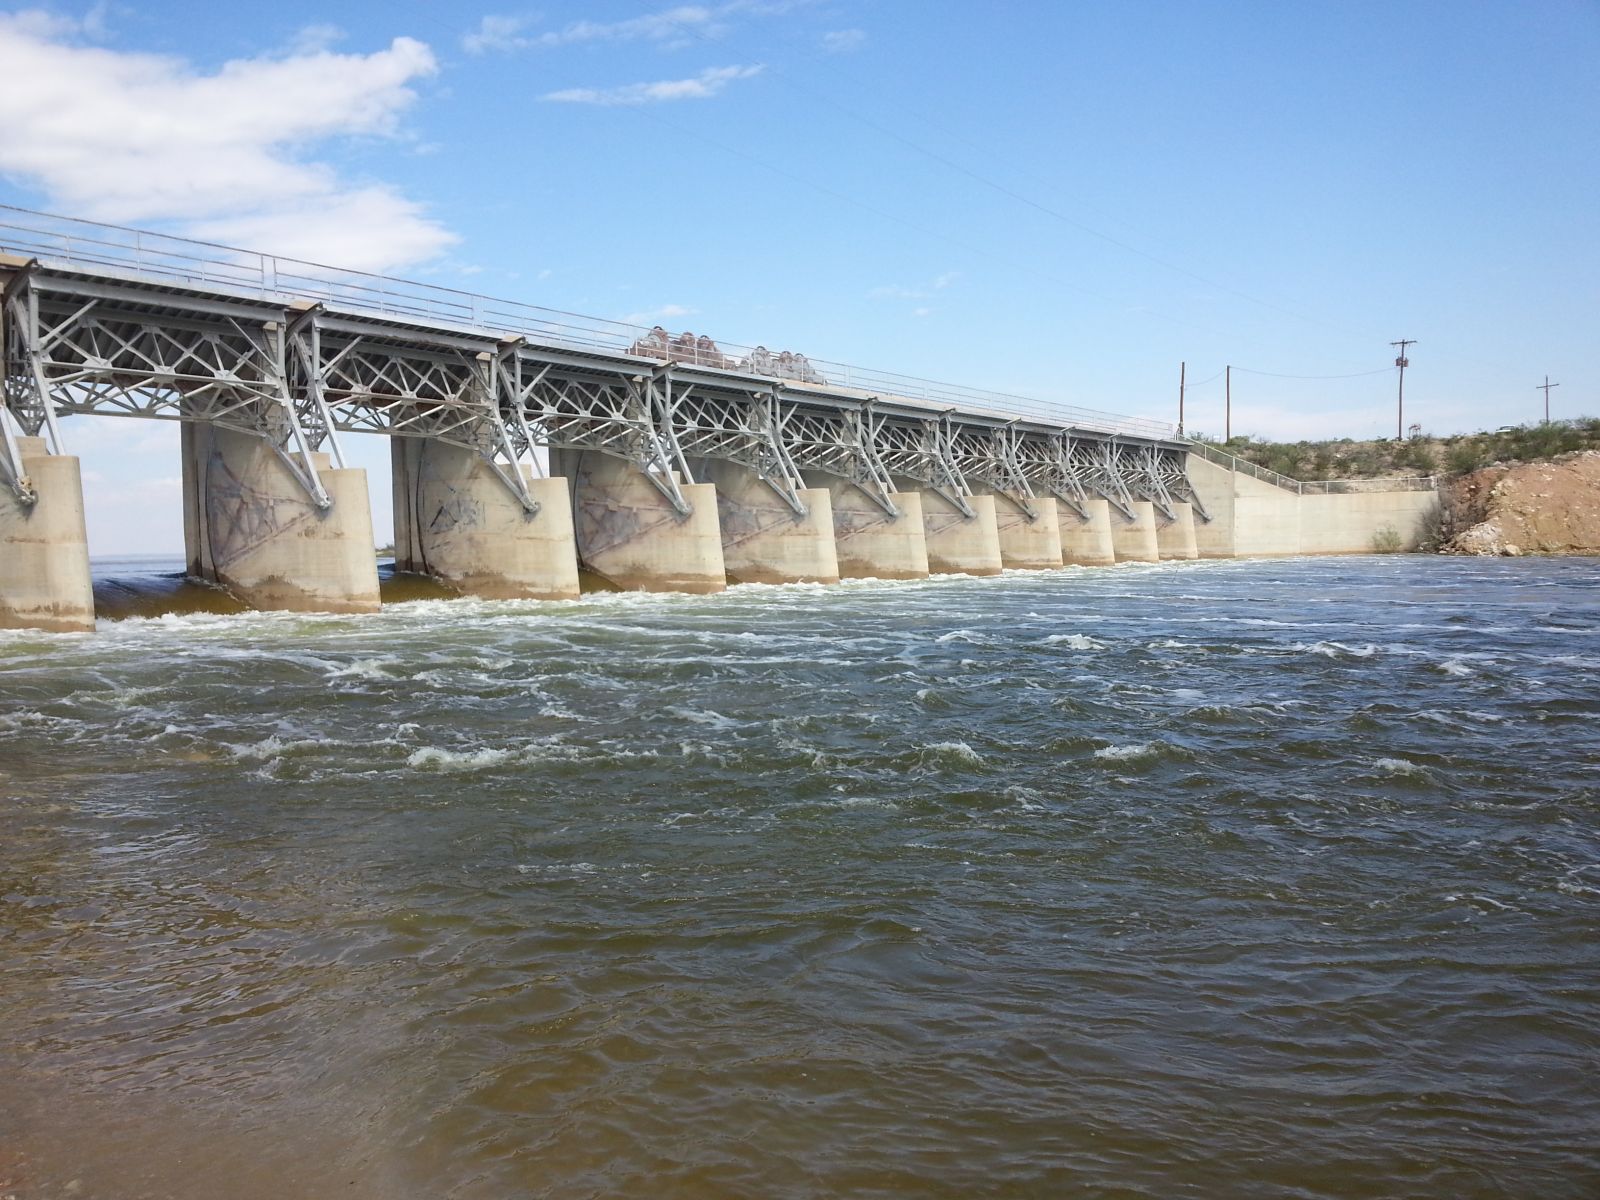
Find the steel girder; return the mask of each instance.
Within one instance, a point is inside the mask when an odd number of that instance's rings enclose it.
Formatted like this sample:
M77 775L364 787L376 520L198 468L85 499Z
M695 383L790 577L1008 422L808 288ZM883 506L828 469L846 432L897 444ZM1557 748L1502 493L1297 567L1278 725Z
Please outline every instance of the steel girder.
M799 517L807 516L809 509L800 493L805 484L784 441L781 405L777 388L754 390L713 387L676 379L670 367L661 372L667 418L665 428L679 465L688 478L687 457L725 459L751 468Z
M327 439L342 462L335 431L364 432L434 439L472 451L480 457L530 516L540 510L521 471L521 445L502 414L516 406L517 355L500 344L347 320L312 308L300 314L290 325L289 390L303 427L313 431L313 446Z
M1020 460L1019 451L1023 436L1014 423L998 426L970 424L947 418L950 431L950 451L962 474L968 479L980 482L1011 503L1032 523L1038 521L1039 513L1033 502L1036 498Z
M1085 520L1089 519L1087 504L1088 494L1079 464L1074 460L1071 434L1063 431L1051 434L1030 432L1018 435L1015 445L1016 461L1024 477L1032 484L1053 495Z
M1162 449L1154 445L1132 445L1119 443L1117 453L1124 465L1124 472L1131 489L1138 498L1149 501L1168 522L1177 520L1174 498L1167 487L1167 477L1162 467Z
M815 470L845 479L867 495L892 519L902 515L893 498L897 489L877 447L885 416L874 411L870 401L843 407L806 407L783 398L777 409L781 444L797 468Z
M311 460L312 445L288 396L285 365L285 312L274 307L240 301L185 297L182 314L165 311L167 296L140 289L39 273L26 268L12 279L6 298L7 406L27 433L49 427L56 452L61 452L54 414L96 414L207 422L265 439L319 509L332 506Z
M927 485L954 506L968 519L977 515L968 501L971 492L955 453L953 423L947 413L936 417L889 416L876 426L875 442L879 458L890 473L909 477Z
M0 297L0 479L26 507L37 503L37 493L24 469L20 447L13 431L14 424L26 437L47 433L47 444L53 453L63 453L52 396L42 374L42 361L36 334L38 324L37 297L27 285L32 262L9 278Z
M518 404L526 436L550 447L594 450L633 462L682 517L694 511L680 487L678 471L686 483L693 480L670 432L671 401L668 392L669 367L662 367L648 375L622 374L597 366L593 368L531 361L523 363Z

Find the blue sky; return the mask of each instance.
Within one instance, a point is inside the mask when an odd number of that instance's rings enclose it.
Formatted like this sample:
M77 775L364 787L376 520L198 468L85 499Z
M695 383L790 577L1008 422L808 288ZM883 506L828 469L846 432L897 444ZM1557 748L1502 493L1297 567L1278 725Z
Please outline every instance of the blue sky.
M1189 428L1220 432L1223 365L1234 364L1234 432L1284 437L1393 434L1393 338L1413 337L1406 417L1439 434L1538 418L1548 371L1554 416L1600 413L1600 72L1600 4L1567 0L1523 4L867 3L856 0L729 0L719 3L233 5L133 2L0 11L0 202L213 238L349 266L374 268L555 307L1132 414L1174 419L1179 361L1190 365ZM164 427L72 419L65 432L84 462L94 551L178 548L176 437ZM380 439L351 439L369 477L380 538L388 528L387 451Z

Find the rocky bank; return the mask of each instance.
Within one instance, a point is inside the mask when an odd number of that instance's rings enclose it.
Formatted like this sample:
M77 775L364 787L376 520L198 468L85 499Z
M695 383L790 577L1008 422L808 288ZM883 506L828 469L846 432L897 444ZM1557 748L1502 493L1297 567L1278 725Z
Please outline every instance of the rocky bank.
M1478 555L1548 554L1553 555L1600 555L1600 451L1587 450L1540 462L1491 465L1448 482L1442 489L1441 552Z

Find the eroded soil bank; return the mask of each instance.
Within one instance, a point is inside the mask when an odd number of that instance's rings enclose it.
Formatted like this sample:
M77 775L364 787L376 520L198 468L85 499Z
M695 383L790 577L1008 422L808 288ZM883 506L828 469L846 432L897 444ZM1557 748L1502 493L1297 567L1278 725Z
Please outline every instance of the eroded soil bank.
M1446 553L1480 555L1548 554L1553 555L1600 555L1600 451L1586 450L1542 462L1493 465L1449 481L1442 486L1441 550Z

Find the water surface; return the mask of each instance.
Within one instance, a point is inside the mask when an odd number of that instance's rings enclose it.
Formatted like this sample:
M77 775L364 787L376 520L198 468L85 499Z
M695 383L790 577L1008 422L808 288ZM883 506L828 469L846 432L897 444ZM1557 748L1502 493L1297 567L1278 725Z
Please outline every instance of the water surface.
M1354 559L1169 564L913 583L738 588L718 597L611 595L555 604L420 601L365 618L197 613L103 623L95 636L0 635L0 1177L17 1196L164 1197L1056 1197L1591 1197L1600 1193L1600 577L1593 561Z

